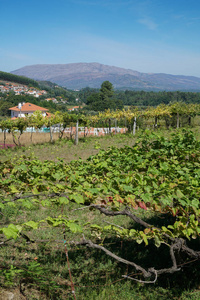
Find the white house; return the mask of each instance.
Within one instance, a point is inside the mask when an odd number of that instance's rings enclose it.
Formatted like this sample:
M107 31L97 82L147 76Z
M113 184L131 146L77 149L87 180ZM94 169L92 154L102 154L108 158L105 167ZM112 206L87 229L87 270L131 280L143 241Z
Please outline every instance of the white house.
M75 106L72 108L68 109L68 111L74 111L82 108L84 107L79 106Z
M47 116L48 109L41 107L31 103L19 103L18 106L16 106L8 109L11 110L11 118L25 117L26 116L32 114L36 111L41 111L43 115L43 116Z

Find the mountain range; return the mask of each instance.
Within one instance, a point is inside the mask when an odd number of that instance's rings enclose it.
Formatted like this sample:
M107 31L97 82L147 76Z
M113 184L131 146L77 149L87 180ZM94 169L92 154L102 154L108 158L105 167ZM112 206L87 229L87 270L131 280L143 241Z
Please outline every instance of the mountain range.
M12 71L10 73L31 78L37 80L50 81L55 83L68 89L78 90L85 87L100 88L102 82L107 80L111 82L115 89L127 89L151 91L173 91L177 90L184 91L200 91L200 78L192 76L177 75L173 75L162 73L143 73L129 69L120 68L118 67L105 65L98 63L71 63L69 64L40 64L22 67L22 68Z

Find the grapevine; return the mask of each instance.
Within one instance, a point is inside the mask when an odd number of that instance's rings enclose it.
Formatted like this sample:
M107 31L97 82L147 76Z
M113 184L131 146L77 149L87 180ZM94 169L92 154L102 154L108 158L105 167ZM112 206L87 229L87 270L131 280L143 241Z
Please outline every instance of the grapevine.
M0 231L2 245L9 239L19 240L25 236L28 241L37 242L34 232L50 227L64 229L68 238L68 243L74 245L85 246L103 251L113 259L133 267L153 283L160 274L171 273L180 271L176 254L200 259L200 252L192 249L187 245L187 241L198 238L200 231L199 221L200 211L199 203L200 193L200 158L199 154L200 142L196 140L191 131L185 130L181 132L178 131L169 138L161 137L154 133L147 132L139 138L133 147L118 148L114 147L100 151L97 155L91 156L85 162L80 159L67 164L60 160L56 162L47 160L42 162L34 157L23 156L19 159L12 159L0 164L1 201L0 205L2 216ZM132 261L127 260L110 251L104 245L104 238L113 233L117 238L136 241L138 244L143 243L147 246L153 241L155 246L159 248L162 245L168 249L171 263L167 262L165 268L157 269L153 266L146 268ZM70 207L72 203L78 209L97 211L109 218L120 216L128 218L140 227L119 227L115 222L107 225L89 222L82 223L71 216L71 214L61 213L58 207ZM26 210L50 207L54 208L51 215L39 220L35 218L24 221L21 217L13 222L7 222L6 211L9 206ZM149 223L145 218L146 213L162 216L166 222L159 226L153 223Z

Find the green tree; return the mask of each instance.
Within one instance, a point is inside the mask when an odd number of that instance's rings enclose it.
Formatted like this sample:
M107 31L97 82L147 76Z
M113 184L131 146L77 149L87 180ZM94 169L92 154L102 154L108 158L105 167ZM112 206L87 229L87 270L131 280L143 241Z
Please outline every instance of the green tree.
M12 105L12 103L8 102L0 101L0 116L10 116L10 112L9 109Z
M91 110L95 111L102 110L100 109L101 103L100 94L98 93L94 93L92 94L87 98L86 103L88 105L88 109Z
M111 83L108 81L104 81L101 86L100 91L100 95L102 99L107 99L112 97L114 93L114 91L112 83Z
M117 99L114 98L114 89L112 83L111 83L108 81L104 81L101 86L99 93L94 93L89 96L86 101L89 110L100 111L104 111L108 109L114 110L117 109L122 109L123 107L123 103L121 100Z

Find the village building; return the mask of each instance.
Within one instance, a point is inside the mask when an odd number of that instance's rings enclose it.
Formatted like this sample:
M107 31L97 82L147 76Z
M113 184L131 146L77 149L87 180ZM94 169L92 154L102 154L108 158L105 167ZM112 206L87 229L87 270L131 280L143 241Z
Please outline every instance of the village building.
M68 111L76 111L83 108L82 106L75 106L72 108L68 109Z
M48 116L48 109L41 107L31 103L19 103L18 106L16 106L8 109L11 111L11 118L14 119L20 117L25 117L32 114L36 111L41 111L43 116Z
M37 98L43 95L46 95L47 93L47 91L43 90L39 90L33 87L30 87L30 88L25 85L9 83L5 83L5 85L0 85L0 91L3 93L14 91L15 95L19 95L24 94L31 95Z
M57 99L55 98L46 98L45 100L49 102L50 101L52 101L54 103L58 103Z

